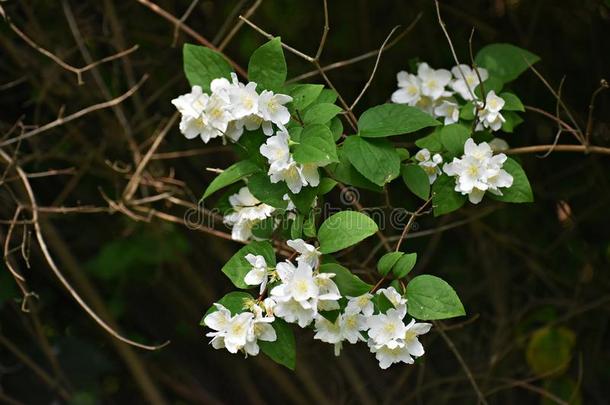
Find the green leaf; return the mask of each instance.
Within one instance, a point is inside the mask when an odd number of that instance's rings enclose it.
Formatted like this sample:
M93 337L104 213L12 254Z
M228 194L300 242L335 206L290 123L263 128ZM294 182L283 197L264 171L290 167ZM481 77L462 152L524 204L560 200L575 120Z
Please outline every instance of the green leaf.
M320 265L320 273L334 273L333 281L335 282L342 296L356 297L369 292L372 286L366 283L348 269L336 263L328 263Z
M209 185L204 192L202 199L204 199L218 190L234 183L241 179L254 173L260 172L261 168L251 161L247 160L243 160L232 165L219 174Z
M399 259L395 264L392 269L394 276L399 279L404 277L412 270L416 263L417 257L417 253L408 253L410 254L405 254L401 257Z
M498 96L505 100L505 104L502 109L504 111L519 111L524 112L525 110L524 106L519 98L515 94L508 92L504 92Z
M433 205L434 216L439 216L456 210L463 206L467 198L466 196L455 191L455 179L444 174L443 174L437 178L432 187L433 197L432 201Z
M321 178L320 183L318 187L318 195L324 195L330 192L338 183L334 180L330 178L326 177L322 177L324 178Z
M507 158L507 159L502 168L508 172L509 174L513 176L513 183L511 187L507 188L501 188L502 195L501 196L490 193L485 194L496 200L505 202L516 203L520 203L533 202L534 200L532 190L528 179L522 167L513 158Z
M470 129L460 124L452 124L443 127L440 131L440 140L446 150L450 153L451 157L460 156L464 153L464 145L466 141L470 136Z
M400 174L400 157L391 143L384 139L366 139L359 136L349 136L345 141L343 147L346 154L350 162L360 174L377 185L382 186L394 179Z
M505 82L509 82L514 80L532 65L540 60L538 56L528 51L507 43L488 44L477 53L475 60L477 65L487 69L491 76L496 76Z
M391 271L393 267L396 263L404 254L403 252L391 252L384 254L380 259L377 264L377 269L379 273L383 276L387 275Z
M341 120L339 117L335 117L331 120L330 124L330 128L333 135L333 140L334 138L335 142L339 140L343 134L343 125Z
M488 79L484 81L482 85L478 85L474 90L475 95L481 99L485 99L488 93L492 90L498 95L504 86L504 80L492 75ZM469 102L472 103L472 101Z
M205 92L210 92L210 84L212 80L224 77L230 80L230 74L233 70L231 66L221 54L206 47L190 44L184 44L183 49L183 54L184 72L191 86L200 85Z
M285 209L287 205L287 201L283 200L283 196L288 193L289 189L284 182L272 183L266 173L257 173L249 177L248 182L248 188L252 195L262 202L277 208Z
M408 283L406 295L408 302L408 313L413 317L419 320L433 320L446 319L465 315L465 311L461 302L453 288L443 280L437 277L430 275L421 275L414 278Z
M303 120L304 124L324 124L328 122L338 114L342 109L338 106L334 104L328 103L323 103L314 105L307 109L304 115Z
M408 189L419 198L426 200L429 198L430 190L430 184L428 176L423 168L416 164L408 164L402 166L401 171L402 177Z
M298 210L302 213L307 213L311 208L314 200L318 192L318 187L303 187L299 193L297 194L290 192L289 193L290 198Z
M276 222L276 218L272 217L269 217L265 219L257 222L252 226L252 233L255 238L262 239L271 239L272 236L275 229Z
M474 105L472 101L468 101L461 107L460 112L460 118L464 120L470 121L474 119L475 117L475 109Z
M410 158L410 154L408 150L405 148L396 148L396 150L400 157L401 162L406 160Z
M319 96L318 97L315 101L315 104L326 103L331 103L331 104L335 103L338 97L338 96L337 92L331 89L323 89Z
M316 237L316 231L317 233L316 224L316 214L315 210L311 210L306 220L304 221L303 226L303 231L304 235L310 238L312 238Z
M539 376L561 375L567 368L572 356L572 352L576 339L574 332L567 328L563 327L544 327L534 332L531 337L526 350L526 356L527 362L534 373Z
M339 161L337 156L336 145L331 132L327 126L319 124L314 124L305 126L301 134L297 145L294 146L293 152L293 156L296 162L303 164L307 164L312 163L318 166L324 166L330 163Z
M249 300L253 300L253 297L249 293L241 291L234 291L227 294L223 297L217 302L222 305L230 311L233 316L239 313L244 312L245 307L244 306L245 302ZM219 310L213 305L207 310L199 324L204 326L204 320L206 316Z
M303 214L297 214L293 221L292 219L290 230L290 238L292 239L296 239L301 238L303 231Z
M257 83L257 90L266 89L276 91L282 86L286 79L287 73L287 68L281 44L280 38L274 38L254 51L250 59L248 66L248 76L249 80Z
M428 127L436 126L442 124L431 116L417 108L401 104L392 104L388 103L374 107L364 112L360 117L358 121L359 135L363 137L385 137L395 135L410 133Z
M274 267L276 262L275 253L271 244L266 241L254 241L243 247L236 253L229 260L222 268L222 272L227 275L236 287L244 289L248 289L253 287L245 283L244 280L245 275L252 269L252 265L244 258L248 254L260 255L264 257L268 267Z
M262 169L266 169L268 163L266 158L260 154L260 146L265 143L268 138L260 129L258 130L249 132L247 136L243 136L236 142L232 146L238 156L241 160L249 160L258 165Z
M317 99L324 87L323 85L315 84L297 84L289 89L288 94L293 98L292 105L295 110L301 111L310 105L314 101Z
M443 147L440 138L440 132L438 129L430 134L415 141L415 145L420 148L424 148L428 149L432 153L442 152L441 151Z
M358 172L350 162L343 148L339 148L337 152L339 160L339 163L327 166L327 168L334 179L335 179L342 183L377 192L381 192L383 189L367 179Z
M262 352L276 362L292 370L295 370L296 360L296 347L294 333L290 326L284 321L278 318L276 318L274 322L271 324L275 330L277 338L276 341L270 342L258 340L258 344Z
M502 131L506 132L511 133L515 130L513 129L524 121L523 120L517 113L509 111L507 111L502 113L502 114L505 119L505 120L502 125Z
M320 243L320 252L325 254L338 251L353 245L374 234L378 231L378 226L369 216L355 211L343 211L333 215L324 221L320 227L318 233L318 239Z

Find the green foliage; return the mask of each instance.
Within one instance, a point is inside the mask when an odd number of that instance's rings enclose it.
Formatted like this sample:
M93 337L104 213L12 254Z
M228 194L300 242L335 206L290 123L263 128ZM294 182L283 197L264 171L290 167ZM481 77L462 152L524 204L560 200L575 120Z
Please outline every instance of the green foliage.
M487 69L492 77L494 75L506 83L514 80L532 65L541 59L538 56L528 51L507 43L498 43L485 46L476 54L475 61L477 65Z
M439 122L426 113L417 108L401 104L383 104L369 109L362 114L358 121L359 135L363 137L385 137L395 135L411 133L427 127L441 125Z
M320 273L334 273L333 281L335 282L341 294L344 296L356 297L371 291L372 286L366 283L346 268L336 263L327 263L320 266Z
M432 191L433 195L432 200L434 216L440 216L456 210L463 206L466 201L467 197L455 191L455 179L444 174L442 174L437 178L432 187Z
M308 108L304 115L303 120L304 124L326 124L340 112L341 112L341 108L335 104L329 103L319 103L321 104L316 104Z
M221 173L209 184L204 193L202 199L204 199L218 190L234 183L254 173L260 172L261 168L250 160L241 160L227 168Z
M324 87L323 85L315 84L298 84L289 88L288 93L293 99L292 104L293 109L300 111L304 110L307 107L316 100L322 91Z
M429 198L430 190L430 184L428 176L424 170L418 164L408 164L402 166L401 173L403 180L409 190L418 197L426 201Z
M303 164L315 164L318 166L324 166L334 162L338 162L336 147L331 131L327 126L319 124L314 124L305 126L300 136L298 144L294 146L293 155L296 162Z
M350 162L343 147L337 150L339 163L328 166L331 176L338 181L347 185L351 185L372 191L381 192L383 189L367 179L358 172Z
M443 146L449 153L451 157L460 156L464 153L464 145L466 141L470 136L470 129L460 124L451 124L441 128L440 133L440 139Z
M404 278L414 267L416 263L417 259L417 253L409 253L407 254L403 254L399 259L394 265L392 269L393 274L397 279Z
M433 320L446 319L455 317L465 315L465 311L462 304L454 290L450 285L440 278L430 275L421 275L414 278L408 283L406 296L408 301L408 313L415 318L421 320Z
M217 303L222 305L230 311L233 316L238 314L244 311L246 302L255 299L249 293L241 291L234 291L227 294L217 301ZM204 320L206 316L217 311L219 311L213 304L204 315L200 322L200 325L204 325Z
M391 143L383 139L366 139L359 136L349 136L345 141L343 147L348 159L360 174L378 186L382 186L394 179L400 174L400 157Z
M391 271L393 267L396 263L404 254L403 252L389 252L382 256L378 262L377 267L378 272L383 276L387 275Z
M333 215L324 221L318 231L318 239L320 243L320 252L325 253L332 253L344 249L357 243L374 234L378 231L378 226L371 218L364 214L353 211L343 211Z
M505 105L503 107L502 111L520 111L524 113L525 109L520 99L513 93L505 92L498 95L505 101Z
M278 91L285 82L287 74L287 68L281 44L280 38L274 38L254 51L250 59L248 66L248 76L249 80L257 83L257 89L259 92L263 89Z
M440 138L440 132L437 128L435 131L430 134L415 141L415 145L420 148L424 148L428 149L431 153L440 152L443 147Z
M276 261L274 249L270 243L266 241L254 241L243 247L228 260L221 270L232 282L237 288L247 289L252 287L243 282L245 275L252 269L252 265L245 259L246 255L250 254L263 256L268 266L271 267L275 266Z
M523 122L523 119L517 114L511 111L507 111L502 113L505 120L502 125L502 131L510 133L514 132L514 128Z
M200 85L205 92L210 92L210 84L212 80L223 77L229 79L233 69L224 57L220 54L206 47L189 44L185 44L183 50L184 72L191 86Z
M262 202L277 208L285 209L287 205L287 201L283 200L283 196L289 192L288 188L284 182L272 183L266 173L257 173L249 177L248 184L248 188L252 195Z
M296 364L296 347L294 333L290 326L283 320L276 318L274 322L271 324L276 332L277 340L273 342L268 342L260 340L259 339L258 344L262 352L276 362L294 371Z

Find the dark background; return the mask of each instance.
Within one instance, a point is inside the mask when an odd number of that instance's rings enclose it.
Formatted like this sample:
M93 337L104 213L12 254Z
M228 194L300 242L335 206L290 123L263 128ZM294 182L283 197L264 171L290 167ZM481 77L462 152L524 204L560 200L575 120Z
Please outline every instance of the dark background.
M40 212L43 235L59 268L94 310L132 339L148 344L172 340L168 347L154 353L129 347L106 334L85 314L53 276L34 238L28 243L30 270L18 249L8 259L25 276L28 288L40 297L29 301L31 312L22 312L19 291L3 262L0 267L0 399L9 403L282 403L476 403L476 395L457 357L437 332L422 338L428 354L414 366L399 365L382 372L365 345L349 346L337 360L331 346L312 340L311 330L297 331L297 372L291 372L261 356L247 359L210 348L198 323L208 306L233 288L219 268L241 245L185 228L180 222L186 207L166 200L142 205L174 216L176 223L144 214L134 219L123 212ZM446 332L490 404L608 403L610 372L610 276L609 156L556 153L544 159L532 154L520 157L537 198L535 204L469 206L443 219L421 218L405 248L418 252L420 259L415 271L441 276L455 287L466 308L468 317L444 322ZM173 111L169 100L189 90L182 71L181 43L197 41L180 32L173 47L174 25L136 1L9 1L0 3L13 23L37 43L77 68L137 44L137 52L83 73L84 84L79 86L75 76L32 48L0 20L0 128L3 139L17 121L38 126L55 119L64 106L66 115L122 94L146 74L150 76L137 93L116 107L97 111L4 149L28 174L68 168L68 172L30 179L40 207L96 206L109 211L107 199L118 201L134 169L131 145L144 154ZM582 128L586 124L590 97L602 78L610 79L610 4L606 1L498 0L442 2L442 12L460 59L469 62L468 39L474 26L473 49L495 42L510 42L542 56L537 68L555 89L565 75L562 97ZM381 58L379 68L356 113L387 100L395 87L395 74L421 59L437 68L455 65L430 1L329 0L330 32L321 60L322 66L376 49L395 25L407 26L422 12L416 26ZM135 199L170 191L178 199L194 204L213 175L205 167L227 167L235 158L228 147L185 140L175 125L159 148L158 153L202 149L194 156L151 160ZM306 54L315 55L324 22L322 2L265 0L251 18L255 23ZM185 24L217 45L253 1L199 1ZM523 125L505 138L512 147L552 143L556 128L554 121L528 111ZM327 73L348 103L356 97L371 74L374 57ZM0 234L3 245L18 202L26 203L22 186L10 169L0 183ZM526 72L512 87L525 104L555 113L556 100L532 72ZM265 39L244 25L225 50L241 66ZM609 93L600 93L595 106L592 143L610 147ZM340 258L355 271L373 272L360 265L378 241L372 240ZM390 189L391 205L413 208L417 205L398 183ZM180 18L192 2L157 0L159 7ZM289 78L312 70L312 65L288 53ZM9 246L20 248L25 227L17 225ZM366 206L384 204L378 195L363 194L360 202ZM32 215L26 206L19 218L26 221ZM569 134L563 134L560 143L573 143Z

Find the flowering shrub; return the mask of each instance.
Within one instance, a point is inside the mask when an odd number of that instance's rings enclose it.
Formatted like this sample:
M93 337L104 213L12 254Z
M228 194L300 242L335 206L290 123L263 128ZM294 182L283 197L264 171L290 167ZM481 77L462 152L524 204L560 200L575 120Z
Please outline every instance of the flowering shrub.
M505 87L539 58L529 52L507 44L488 45L475 58L477 66L457 65L450 70L434 69L424 62L416 66L416 73L398 72L398 88L391 96L392 103L372 107L359 116L355 135L345 134L336 92L317 84L285 84L287 69L280 41L277 37L255 51L249 63L247 83L240 81L224 58L210 49L186 44L184 51L185 73L192 86L191 92L172 101L182 116L179 129L189 140L199 136L206 143L215 138L232 143L241 159L218 175L203 193L203 200L225 187L231 190L217 204L224 209L224 223L232 227L232 239L246 243L221 269L236 287L247 291L233 291L220 299L206 312L201 323L212 331L207 333L214 348L256 356L260 351L288 368L295 368L295 340L290 324L314 330L313 338L333 345L338 356L343 344L365 342L383 369L400 362L411 364L426 351L418 338L431 330L431 321L466 315L463 305L450 285L434 275L408 276L418 260L416 253L403 253L399 247L412 222L407 223L395 250L383 255L376 264L380 280L372 286L342 265L332 255L380 232L378 224L362 212L347 210L320 219L315 209L324 197L338 185L377 191L400 177L414 195L424 201L411 220L430 204L436 217L458 209L467 201L478 205L484 197L514 203L533 201L530 183L518 162L501 153L507 143L494 135L499 132L510 133L522 121L517 112L525 110L519 98ZM392 137L409 134L418 150L414 154L392 143Z

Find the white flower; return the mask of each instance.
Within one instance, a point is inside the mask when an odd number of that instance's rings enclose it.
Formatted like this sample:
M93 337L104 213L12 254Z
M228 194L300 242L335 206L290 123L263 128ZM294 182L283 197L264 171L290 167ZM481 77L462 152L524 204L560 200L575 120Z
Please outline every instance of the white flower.
M181 114L181 120L179 126L181 133L183 133L187 139L192 139L198 136L206 143L212 138L223 135L221 131L210 123L209 118L206 114L206 109L208 105L210 97L206 94L202 92L201 86L193 86L191 92L180 96L172 100L172 104L176 107Z
M367 318L359 312L353 312L346 308L345 312L339 316L339 324L340 322L342 340L346 340L352 344L365 340L361 332L369 329L368 326Z
M308 326L314 319L317 314L314 308L305 308L297 301L293 299L290 299L286 301L278 301L273 309L275 316L281 318L290 323L297 323L302 328Z
M434 115L434 109L437 104L436 101L431 98L427 96L423 96L417 101L418 102L414 105L421 110L431 115Z
M458 104L456 102L448 100L442 100L434 109L434 115L437 117L444 117L444 125L449 125L458 122L460 112Z
M259 352L258 340L272 342L277 340L277 335L271 323L276 319L272 316L263 316L260 307L256 306L259 310L255 312L254 317L250 324L247 336L247 341L244 347L244 351L249 355L257 355Z
M479 121L475 129L478 131L484 128L489 128L493 131L496 131L500 129L505 120L500 112L506 103L501 97L497 96L493 90L491 90L486 97L484 108L478 109L475 105L474 111L477 115Z
M334 322L332 322L322 316L318 316L315 321L315 332L314 339L320 340L326 343L335 344L341 342L343 339L341 331L340 318L339 316Z
M421 90L422 94L429 97L433 100L439 99L439 98L451 94L446 91L445 86L448 85L451 80L451 72L445 69L440 69L436 70L431 68L427 63L420 63L418 67L418 77L421 81Z
M369 329L368 333L369 337L372 341L373 347L378 348L382 346L386 346L391 349L404 346L403 340L406 330L403 320L406 314L406 306L401 306L398 308L394 308L390 309L384 314L381 313L368 318L367 322Z
M340 308L338 301L341 297L341 295L337 286L332 279L336 275L333 273L317 273L314 278L315 282L318 287L318 296L312 299L312 305L319 311L328 311L335 310Z
M291 158L289 147L289 140L290 140L288 132L284 131L278 131L275 136L269 137L264 144L260 146L260 153L265 157L266 157L270 165L269 174L270 175L276 172L286 165L287 165Z
M451 163L447 163L442 167L446 174L456 177L456 182L455 191L468 195L469 201L474 204L478 204L482 199L487 190L498 195L502 195L500 188L506 188L512 186L513 181L513 177L501 168L508 157L502 153L494 156L489 144L483 142L478 145L469 137L464 146L464 155L459 159L455 157Z
M397 74L398 88L391 96L391 101L395 103L407 104L411 106L415 105L420 98L421 94L421 80L416 76L403 71L401 71Z
M210 344L216 349L225 348L224 340L224 336L231 319L231 312L221 304L215 303L216 311L208 315L204 319L204 324L215 331L206 333L206 337L212 337Z
M229 110L230 106L227 104L227 100L217 94L212 94L209 98L205 110L205 115L208 120L208 125L212 126L222 133L223 133L227 130L228 124L232 119L232 116Z
M252 264L252 269L246 274L244 278L244 282L249 285L260 285L260 294L262 294L266 287L268 279L268 270L266 262L264 257L260 255L254 255L250 253L245 256L245 258L251 266Z
M376 359L379 361L379 365L381 369L385 369L389 368L392 364L397 363L403 362L407 364L413 364L414 360L409 353L408 349L405 347L396 346L398 347L391 348L384 346L377 347L373 345L372 346L369 340L370 351L376 355Z
M400 307L405 306L405 314L406 312L406 305L407 301L394 287L390 286L390 287L377 290L376 294L383 294L392 304L396 308Z
M251 194L247 187L242 187L238 193L230 196L229 201L234 211L223 218L223 222L232 227L232 240L245 241L249 240L252 235L252 227L261 221L271 216L275 208L266 204L262 203Z
M427 323L418 323L414 320L410 320L412 321L407 325L404 337L404 341L405 347L411 356L419 357L423 355L425 351L422 345L418 340L418 336L427 333L431 328L433 324Z
M359 312L368 317L372 315L374 311L374 305L372 301L373 295L369 293L366 293L357 297L348 297L348 302L346 308L346 312Z
M286 244L300 254L296 259L298 263L299 262L303 261L307 264L314 269L318 267L319 262L319 258L321 254L318 249L314 246L305 242L303 239L297 239L293 240L288 240Z
M259 96L256 90L257 84L254 82L250 82L246 85L239 83L239 86L234 86L228 90L228 93L234 118L239 119L252 115L256 115L258 111Z
M438 153L431 156L430 152L427 148L423 148L415 154L415 160L418 161L418 165L425 171L428 176L429 182L431 184L433 184L439 174L441 174L441 170L439 166L443 161L442 156Z
M282 94L275 94L270 91L264 90L259 96L258 111L259 115L266 121L263 125L263 132L268 136L273 134L273 130L270 124L272 122L282 129L290 121L290 114L288 110L284 105L292 101L292 97Z
M319 289L313 275L312 267L303 262L298 263L298 267L295 267L291 262L285 261L278 264L276 268L279 276L282 283L271 290L271 295L277 300L278 304L292 299L298 302L305 308L311 307L309 300L317 297L319 293Z
M451 83L451 87L466 101L473 99L473 95L476 88L480 83L479 78L477 75L477 70L482 81L486 81L489 76L487 70L483 68L476 68L476 71L469 66L464 64L460 64L452 68L451 72L456 79Z
M296 194L300 192L303 186L308 184L304 180L302 173L302 167L290 157L288 161L282 164L271 165L268 173L270 177L270 181L273 183L277 183L284 180L290 191Z

